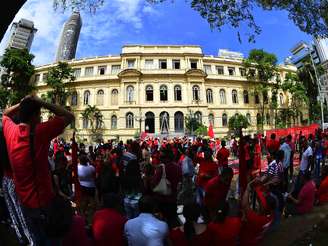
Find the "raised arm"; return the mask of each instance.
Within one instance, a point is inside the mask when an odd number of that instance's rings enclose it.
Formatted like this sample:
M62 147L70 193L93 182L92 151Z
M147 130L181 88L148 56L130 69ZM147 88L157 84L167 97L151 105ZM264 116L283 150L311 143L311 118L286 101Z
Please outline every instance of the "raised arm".
M19 103L6 109L4 111L3 115L7 116L11 118L16 115L19 111L19 106L20 104Z
M41 107L46 108L57 116L63 117L65 122L65 126L69 125L75 118L74 114L67 110L63 107L55 104L52 104L48 103L37 97L34 97L34 99L40 103Z

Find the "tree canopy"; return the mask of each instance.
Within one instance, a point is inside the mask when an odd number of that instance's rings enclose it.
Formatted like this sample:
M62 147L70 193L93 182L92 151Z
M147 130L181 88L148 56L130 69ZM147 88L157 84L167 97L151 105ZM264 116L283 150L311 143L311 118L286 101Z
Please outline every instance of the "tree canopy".
M242 128L243 129L249 128L247 127L250 126L250 123L246 116L245 116L241 114L237 114L233 116L229 119L228 126L230 131L233 131L236 136L240 136L242 132Z
M34 67L32 64L32 60L34 59L34 55L29 53L27 49L6 49L3 58L0 63L0 64L4 69L4 73L1 77L0 94L0 107L3 108L9 104L10 105L18 103L19 101L34 90L34 85L30 82L31 77L34 73Z
M252 49L247 58L243 60L243 66L245 67L247 79L251 82L256 81L254 88L254 95L261 95L262 99L259 103L261 115L261 121L262 131L264 128L264 119L265 107L266 103L272 109L277 109L277 96L279 85L280 80L278 75L277 60L276 55L265 51L262 49ZM269 100L268 95L270 90L272 93L272 97L269 105ZM271 81L275 81L275 83L268 83Z
M256 22L254 16L254 9L258 7L264 10L283 10L288 12L288 16L300 30L308 34L316 36L328 36L328 28L327 24L328 18L328 1L324 0L243 0L237 1L235 0L190 0L191 8L199 12L202 17L206 19L212 29L216 29L220 31L223 26L227 25L232 27L238 29L238 34L239 40L241 40L240 29L245 26L250 30L245 34L248 38L248 42L254 42L256 35L261 34L261 27ZM152 3L159 3L169 0L147 0Z
M59 104L61 105L65 105L67 97L71 94L70 93L67 82L73 82L75 79L74 74L73 76L74 71L67 62L59 62L58 65L50 69L48 74L47 75L46 80L46 84L52 89L47 92L47 97L50 102Z

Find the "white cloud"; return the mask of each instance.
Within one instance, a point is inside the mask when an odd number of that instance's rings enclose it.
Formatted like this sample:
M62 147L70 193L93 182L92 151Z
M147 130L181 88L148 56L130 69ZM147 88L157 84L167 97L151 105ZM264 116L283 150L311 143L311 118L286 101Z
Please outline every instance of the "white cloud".
M95 54L95 50L100 50L103 46L111 43L111 39L120 35L124 35L129 30L139 33L143 26L143 17L157 13L145 0L105 0L104 4L93 16L88 12L82 14L82 27L78 46L79 54L85 56L100 55L102 54ZM34 63L38 65L54 62L54 60L64 22L69 18L70 11L63 12L53 10L52 0L28 0L14 18L13 22L25 18L33 21L35 26L38 30L33 40L31 51L35 56ZM8 29L0 45L0 54L3 53L5 47L8 41L9 33Z

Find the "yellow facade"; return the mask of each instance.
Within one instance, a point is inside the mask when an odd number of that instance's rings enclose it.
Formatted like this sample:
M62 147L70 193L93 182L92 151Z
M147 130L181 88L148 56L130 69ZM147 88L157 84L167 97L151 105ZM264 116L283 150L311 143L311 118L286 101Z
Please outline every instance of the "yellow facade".
M200 46L150 45L128 45L123 47L120 55L114 56L96 57L70 61L69 63L75 70L76 80L68 85L73 89L77 91L77 105L72 104L72 97L68 102L76 116L75 127L80 138L90 141L90 126L84 122L81 113L88 105L95 105L102 111L104 123L101 131L104 139L119 138L124 140L133 137L137 131L154 131L156 135L166 128L165 124L160 127L160 116L162 112L167 112L168 118L168 132L172 135L182 135L185 129L182 119L192 113L200 112L201 120L207 127L212 116L214 117L214 132L216 137L222 137L228 135L228 128L223 121L224 113L229 118L237 113L250 116L251 126L246 132L253 133L257 131L256 117L260 110L260 104L255 104L254 89L254 84L259 82L249 82L242 74L242 59L228 57L204 55ZM48 89L44 82L47 70L57 64L51 64L36 68L36 73L35 77L39 95L45 94ZM280 66L279 70L282 81L287 72L295 72L296 68L292 66ZM280 107L288 107L288 95L281 91L279 97ZM272 112L268 109L265 114L270 116L270 120L265 125L265 129L271 129L274 125ZM244 94L246 90L248 92L249 104L245 99ZM73 132L66 130L67 138ZM179 97L178 88L181 88L181 101ZM155 115L154 120L150 119L151 114ZM115 116L118 122L115 127ZM209 89L213 92L211 98ZM151 100L151 88L153 95ZM223 95L223 89L225 93L225 99Z

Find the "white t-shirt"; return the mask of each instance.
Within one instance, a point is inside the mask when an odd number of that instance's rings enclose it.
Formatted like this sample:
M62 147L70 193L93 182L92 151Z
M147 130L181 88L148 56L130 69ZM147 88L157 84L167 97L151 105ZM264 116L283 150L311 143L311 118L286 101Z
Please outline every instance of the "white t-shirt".
M141 213L139 216L126 222L124 230L129 246L160 246L164 245L164 240L168 234L169 231L168 226L165 222L159 220L152 215L145 213Z
M313 156L313 151L311 147L309 145L308 148L303 152L300 166L300 170L303 171L307 170L309 163L309 157L312 156Z
M95 188L95 170L94 166L93 166L88 163L86 166L79 164L78 165L78 176L80 183L80 185L86 187L91 188Z

